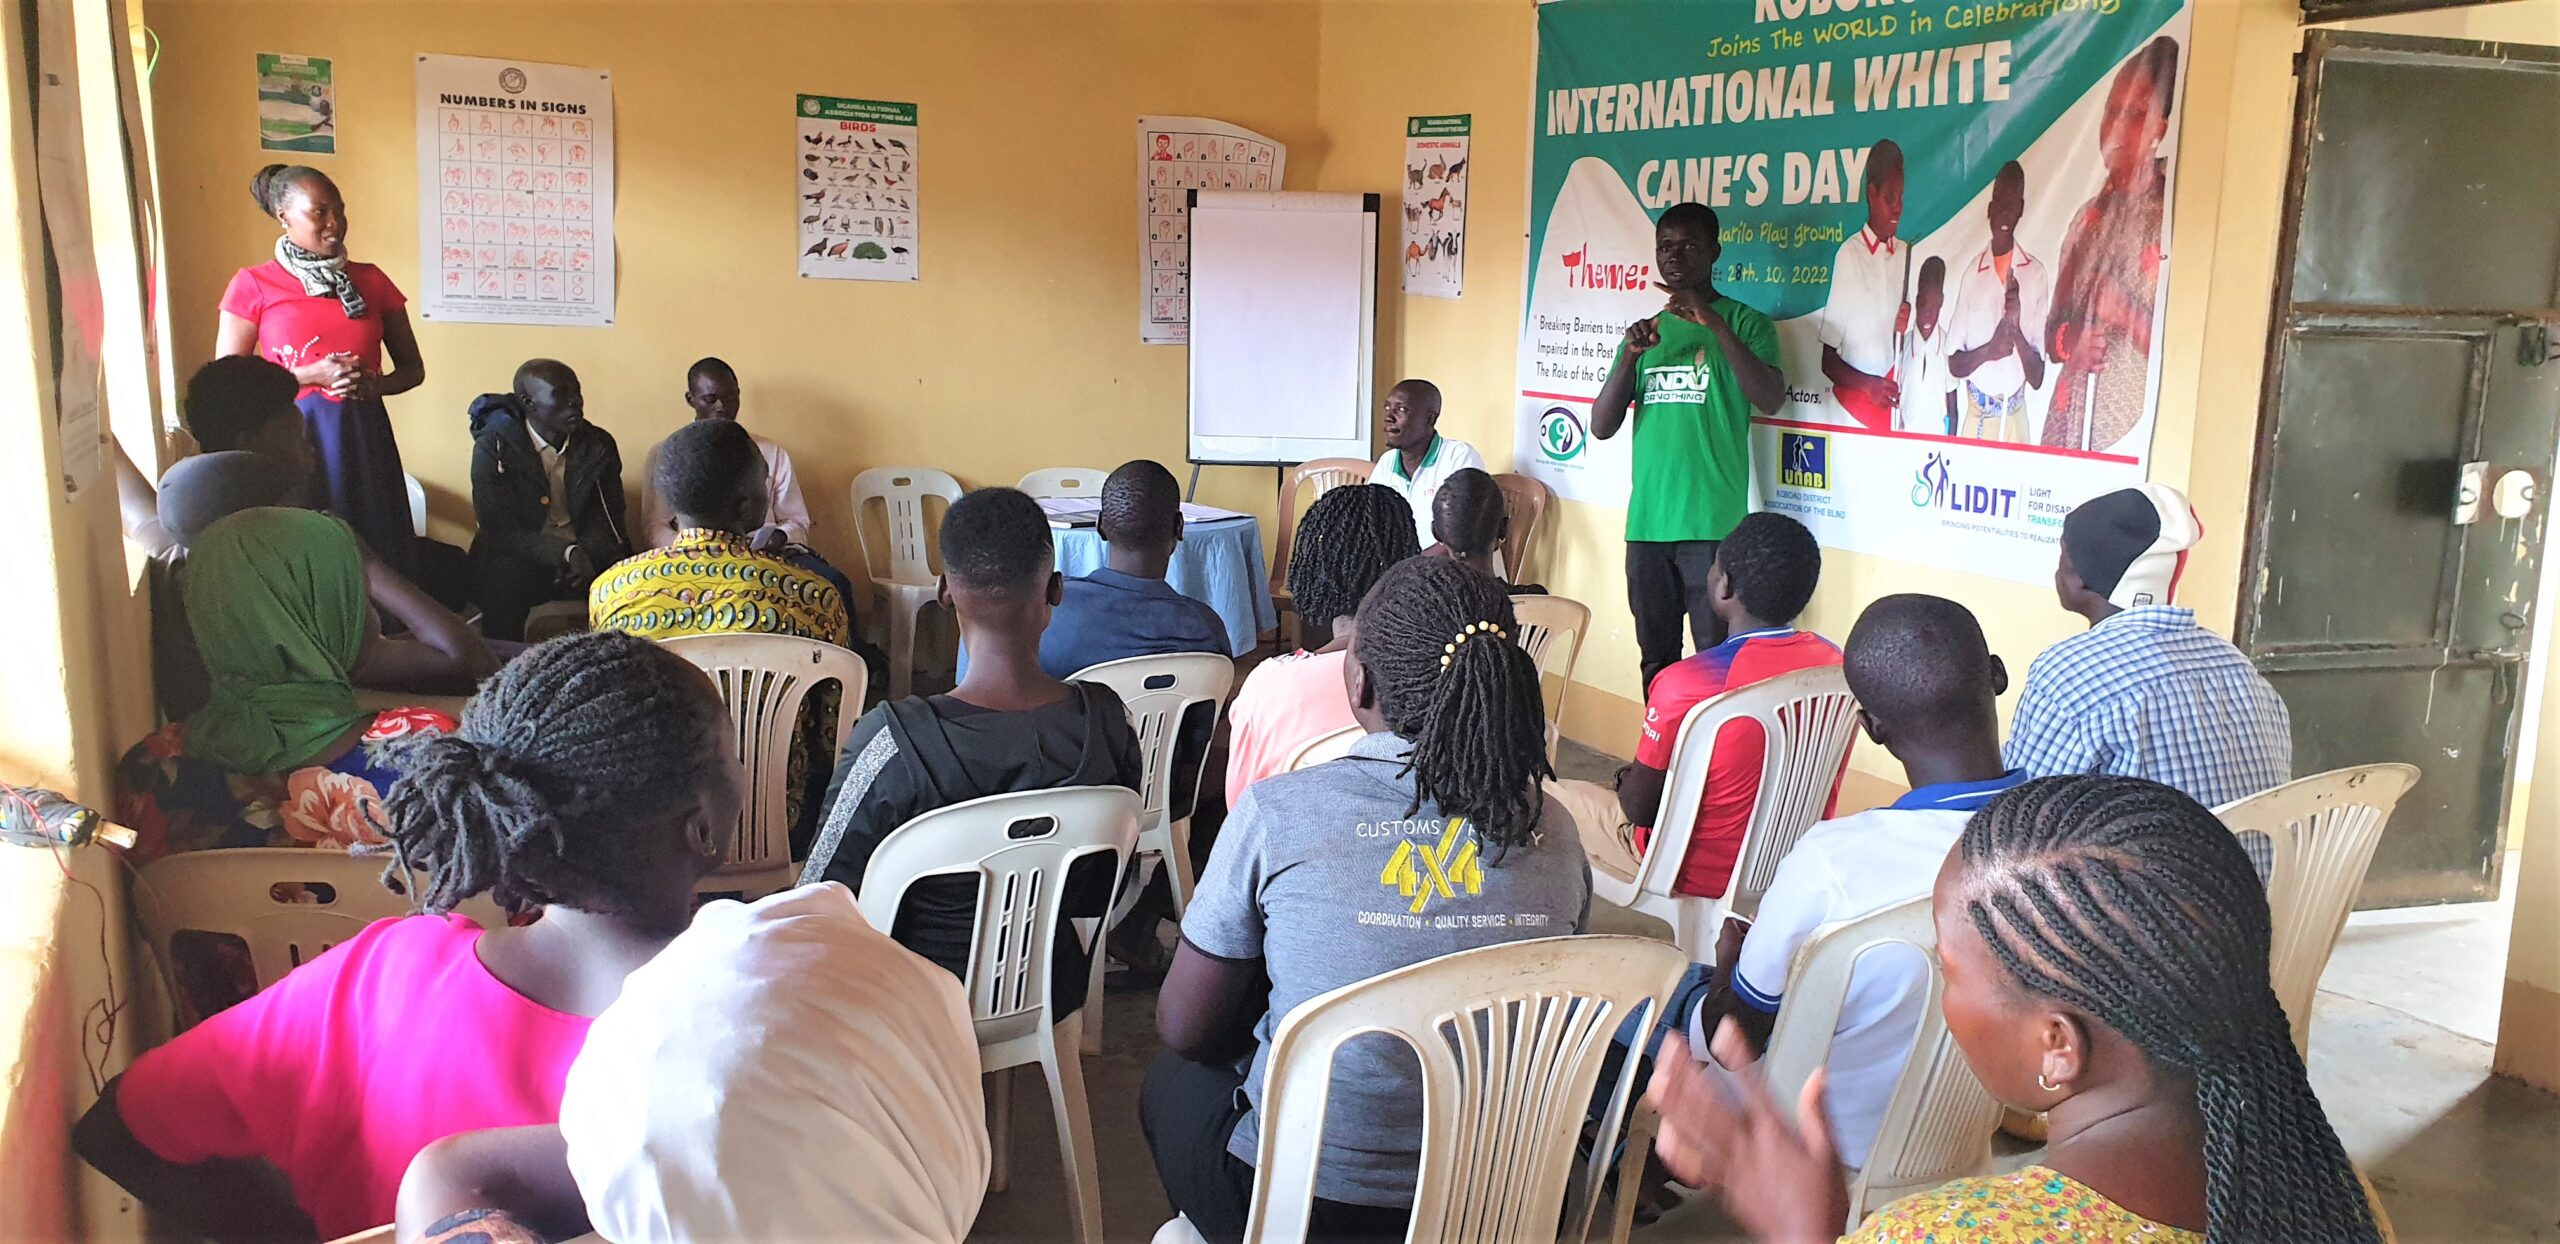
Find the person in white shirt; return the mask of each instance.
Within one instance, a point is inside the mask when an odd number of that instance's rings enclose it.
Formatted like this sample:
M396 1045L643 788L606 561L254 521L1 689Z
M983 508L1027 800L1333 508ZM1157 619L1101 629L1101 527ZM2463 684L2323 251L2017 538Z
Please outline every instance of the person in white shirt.
M1957 395L1948 367L1944 288L1946 267L1942 258L1932 256L1922 261L1917 272L1912 327L1903 334L1899 390L1895 426L1897 430L1950 436L1956 433L1958 416Z
M1418 546L1427 547L1435 542L1430 526L1435 494L1451 474L1466 468L1486 469L1480 453L1469 444L1440 436L1436 430L1442 401L1439 389L1428 380L1406 379L1393 386L1383 405L1383 430L1388 449L1379 459L1368 482L1390 488L1405 499L1414 517Z
M2020 443L2030 439L2024 411L2026 394L2044 384L2047 363L2041 349L2052 296L2052 281L2046 265L2017 245L2016 230L2024 210L2025 178L2021 165L2011 160L1996 174L1986 211L1991 240L1985 249L1960 276L1949 333L1949 371L1961 386L1959 436Z
M1900 146L1888 139L1877 142L1867 156L1864 172L1867 223L1839 247L1831 273L1831 283L1821 319L1822 369L1841 408L1866 428L1891 428L1899 402L1897 367L1900 341L1912 312L1905 293L1910 276L1911 246L1896 236L1904 202L1905 162Z
M811 519L787 451L774 441L749 432L768 467L767 524L752 534L751 545L759 552L776 553L788 545L809 546ZM734 368L718 357L705 357L690 368L685 399L694 412L694 419L739 419L740 387ZM655 485L659 449L653 446L644 465L644 541L648 548L665 548L677 536L673 510Z
M1755 1049L1764 1048L1782 1005L1792 963L1816 929L1929 897L1943 861L1974 812L2027 778L2003 765L1995 701L2009 685L2004 665L1989 651L1977 620L1963 605L1943 598L1909 593L1881 598L1864 611L1847 640L1843 667L1866 733L1902 762L1913 789L1891 805L1817 823L1784 858L1736 950L1739 918L1729 924L1717 949L1732 971L1701 963L1687 972L1648 1042L1650 1048L1676 1023L1701 1057L1718 1025L1733 1021ZM1851 978L1828 1057L1828 1115L1843 1162L1863 1167L1928 999L1928 969L1909 951L1881 950L1861 959Z

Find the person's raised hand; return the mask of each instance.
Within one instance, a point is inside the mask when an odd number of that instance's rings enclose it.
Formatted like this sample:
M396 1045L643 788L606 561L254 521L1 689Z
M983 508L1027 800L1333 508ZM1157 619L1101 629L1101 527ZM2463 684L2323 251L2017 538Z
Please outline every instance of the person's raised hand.
M1630 324L1624 337L1623 347L1626 352L1633 354L1641 354L1657 345L1660 339L1659 329L1654 320L1649 317Z
M1675 1035L1665 1042L1647 1098L1663 1117L1655 1153L1681 1182L1721 1192L1727 1212L1757 1240L1790 1244L1836 1240L1847 1218L1848 1193L1823 1106L1828 1076L1818 1069L1808 1080L1798 1100L1792 1126L1753 1066L1755 1061L1738 1023L1728 1017L1720 1026L1713 1044L1718 1062L1732 1072L1728 1076L1695 1062L1684 1040Z

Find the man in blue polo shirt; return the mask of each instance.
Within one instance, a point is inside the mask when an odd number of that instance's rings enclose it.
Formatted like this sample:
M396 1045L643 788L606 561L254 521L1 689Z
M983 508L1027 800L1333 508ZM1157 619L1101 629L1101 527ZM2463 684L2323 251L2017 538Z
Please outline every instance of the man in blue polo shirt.
M1132 657L1176 653L1226 653L1225 624L1208 604L1178 593L1166 580L1169 561L1183 533L1180 490L1174 475L1151 459L1124 463L1107 478L1102 491L1097 529L1107 548L1106 566L1065 581L1062 602L1054 609L1040 646L1040 665L1050 676L1063 679L1095 664Z
M1782 861L1735 953L1729 933L1718 949L1732 971L1701 963L1690 968L1663 1014L1686 1032L1692 1051L1705 1052L1719 1023L1734 1018L1755 1047L1765 1045L1783 1001L1790 965L1816 930L1829 923L1856 919L1930 895L1941 866L1974 812L2027 777L2002 761L1995 700L2009 685L2003 663L1990 652L1976 619L1964 606L1943 598L1915 594L1884 597L1867 607L1846 641L1844 671L1866 733L1902 762L1913 790L1891 805L1815 824ZM1928 999L1929 971L1915 956L1882 951L1859 961L1842 1005L1829 1058L1828 1114L1843 1163L1863 1166ZM1665 1029L1657 1024L1647 1045L1658 1042Z

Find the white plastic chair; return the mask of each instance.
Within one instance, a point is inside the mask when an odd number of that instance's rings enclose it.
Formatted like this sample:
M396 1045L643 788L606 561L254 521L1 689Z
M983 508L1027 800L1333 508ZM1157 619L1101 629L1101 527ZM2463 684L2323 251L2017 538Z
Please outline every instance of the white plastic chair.
M1287 588L1287 571L1303 506L1312 506L1315 500L1336 487L1367 482L1374 469L1374 461L1358 458L1323 458L1306 461L1287 473L1279 485L1277 499L1277 531L1271 564L1269 589L1274 598L1285 646L1294 646L1295 626L1294 602Z
M2408 764L2386 763L2344 768L2296 780L2218 808L2216 813L2234 833L2266 835L2274 856L2267 894L2273 926L2271 972L2274 989L2290 1020L2296 1046L2307 1056L2311 1017L2318 985L2395 805L2418 781L2422 771Z
M1028 472L1017 484L1017 489L1035 498L1098 498L1109 472L1079 467L1053 467Z
M1353 725L1318 737L1303 744L1290 755L1282 771L1290 772L1319 765L1348 755L1352 746L1367 733L1363 727Z
M1687 964L1678 950L1654 939L1619 936L1576 936L1519 941L1443 956L1330 991L1292 1010L1279 1024L1266 1065L1255 1181L1245 1239L1270 1242L1306 1239L1335 1054L1346 1041L1372 1033L1399 1039L1415 1050L1420 1066L1423 1137L1409 1240L1509 1241L1586 1238L1612 1146L1599 1144L1576 1172L1578 1142L1616 1029L1639 1010L1652 1023ZM1599 1134L1614 1137L1634 1097L1639 1060L1625 1058ZM1625 1240L1634 1199L1621 1195L1611 1239ZM1158 1233L1156 1240L1198 1238L1179 1218ZM1630 1167L1641 1164L1643 1145L1629 1144Z
M1138 793L1119 787L1068 787L990 796L941 808L911 820L885 836L869 862L858 904L875 927L890 933L908 887L927 876L972 875L978 879L977 914L965 983L978 1038L983 1072L996 1073L1037 1062L1048 1081L1079 1244L1101 1244L1101 1212L1096 1151L1073 1030L1061 1037L1052 1004L1050 969L1056 938L1070 931L1058 898L1072 865L1089 856L1108 855L1116 877L1135 845L1143 806ZM1009 1096L999 1078L994 1103L992 1191L1005 1189L1009 1147ZM1103 954L1098 934L1092 952Z
M1856 725L1856 707L1839 666L1794 671L1713 697L1689 710L1676 736L1666 788L1653 822L1656 829L1631 879L1594 865L1594 896L1672 924L1677 944L1696 960L1711 957L1718 928L1727 915L1751 915L1784 856L1822 815L1845 768ZM1673 893L1706 789L1718 733L1727 723L1758 721L1766 740L1759 786L1724 894L1714 899Z
M1185 911L1196 877L1188 845L1190 808L1177 817L1171 799L1176 786L1176 753L1193 706L1205 703L1213 706L1203 728L1213 733L1217 716L1234 684L1233 660L1221 654L1180 653L1142 656L1097 664L1073 674L1071 681L1095 682L1110 687L1121 699L1141 750L1143 814L1133 859L1156 858L1166 870L1176 919ZM1082 1042L1085 1053L1100 1054L1105 955L1094 955ZM1106 923L1114 923L1134 905L1141 890L1132 880ZM1195 794L1208 751L1206 734L1189 773Z
M137 911L153 951L177 998L171 946L179 932L229 934L245 942L258 988L262 989L378 920L415 914L414 899L391 892L380 879L395 860L389 855L351 855L343 850L290 847L204 850L167 856L140 869L135 882ZM488 928L504 927L506 915L484 894L460 904L456 910ZM423 890L427 878L412 872L411 893Z
M865 577L880 594L886 615L890 665L888 694L891 699L906 698L911 686L917 616L936 599L940 576L931 559L932 541L925 512L928 499L940 499L946 507L964 492L952 475L931 468L885 467L863 471L852 484L855 534ZM869 514L875 500L884 514L879 535L885 551L875 561Z
M1927 966L1927 998L1903 1068L1895 1083L1863 1169L1851 1172L1849 1215L1843 1231L1853 1234L1868 1213L1908 1194L1990 1171L2001 1106L1977 1080L1946 1028L1942 1003L1945 977L1937 961L1930 900L1924 896L1857 919L1823 925L1797 953L1761 1067L1775 1100L1793 1106L1808 1078L1827 1061L1858 960L1871 952L1898 945Z
M1580 602L1559 596L1530 594L1512 597L1518 628L1513 640L1536 661L1542 681L1551 674L1560 678L1560 686L1553 709L1547 713L1547 750L1552 765L1559 751L1561 722L1579 652L1590 625L1591 609ZM1561 647L1561 662L1554 660Z
M421 482L415 475L404 472L404 480L414 536L422 539L427 535L428 523L428 505L426 493Z
M796 874L790 855L789 764L804 701L813 689L833 679L843 688L830 756L840 752L863 708L868 670L859 654L819 641L773 634L718 634L670 638L661 643L711 676L732 716L736 746L748 773L747 795L727 861L697 884L697 895L736 895L748 902L793 885Z

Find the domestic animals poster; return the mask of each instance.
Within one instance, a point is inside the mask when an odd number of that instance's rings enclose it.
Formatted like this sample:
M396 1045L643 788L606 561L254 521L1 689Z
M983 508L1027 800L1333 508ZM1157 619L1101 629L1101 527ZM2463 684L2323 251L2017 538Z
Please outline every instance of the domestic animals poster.
M1412 117L1408 119L1402 186L1403 290L1409 294L1456 299L1462 291L1471 116L1463 115Z
M1515 436L1522 467L1576 500L1625 504L1631 436L1592 438L1590 412L1631 322L1666 310L1656 259L1656 217L1678 203L1700 203L1717 213L1713 288L1774 320L1788 393L1777 412L1754 412L1753 473L1760 504L1802 518L1827 545L2024 581L2047 576L2063 518L2084 499L2146 479L2154 424L2191 3L1861 6L1851 12L1798 0L1698 4L1643 0L1541 4L1530 188L1530 272L1521 330Z
M502 59L420 54L416 66L421 286L417 299L420 318L437 321L594 326L611 325L615 310L613 102L611 73L598 69Z
M1189 301L1189 192L1193 190L1281 190L1286 151L1278 141L1238 126L1199 117L1145 116L1137 120L1137 166L1140 230L1141 341L1147 344L1180 344L1188 341Z
M796 102L797 134L793 152L798 275L802 277L911 282L919 280L918 207L919 138L917 104L799 95Z

